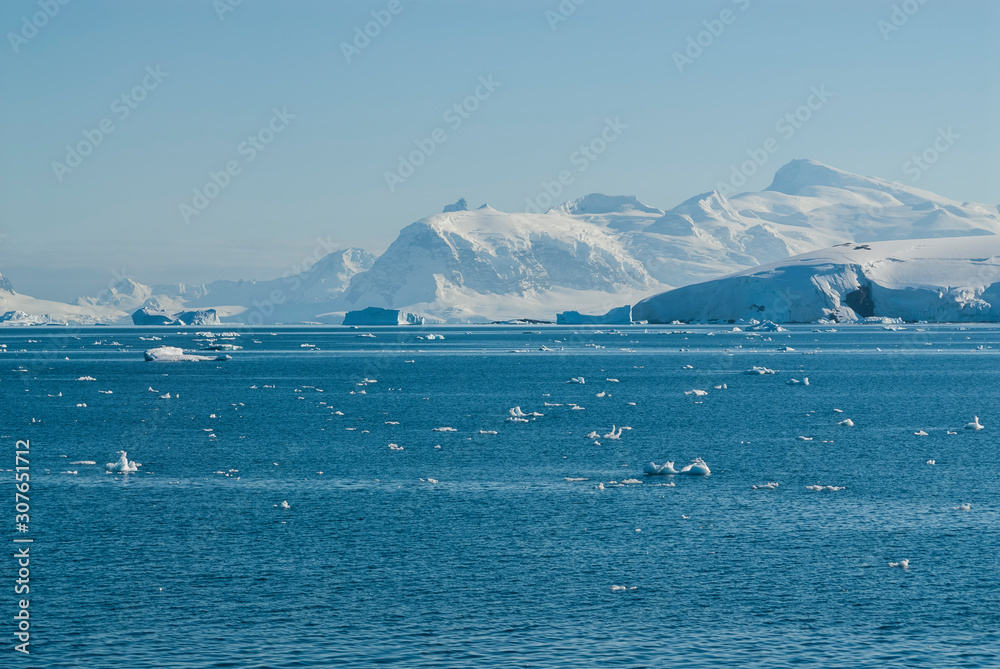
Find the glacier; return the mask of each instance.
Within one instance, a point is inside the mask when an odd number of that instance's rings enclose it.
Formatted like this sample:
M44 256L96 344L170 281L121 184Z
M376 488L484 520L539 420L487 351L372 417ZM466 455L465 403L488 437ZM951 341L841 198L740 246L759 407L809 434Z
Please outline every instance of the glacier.
M779 322L856 321L883 322L887 319L942 322L1000 322L1000 235L984 236L874 242L865 244L847 243L799 255L757 268L738 272L720 278L671 290L642 300L633 307L633 319L652 323L685 322L735 322L745 318Z

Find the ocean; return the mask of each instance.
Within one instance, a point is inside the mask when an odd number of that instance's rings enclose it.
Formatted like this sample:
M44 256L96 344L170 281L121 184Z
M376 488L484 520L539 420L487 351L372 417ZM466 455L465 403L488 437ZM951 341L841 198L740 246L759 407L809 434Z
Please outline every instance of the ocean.
M1000 448L1000 327L977 325L786 325L783 331L734 331L732 326L569 327L540 325L349 328L312 326L249 328L0 328L0 439L9 546L0 573L4 609L0 666L16 668L403 667L1000 667ZM225 361L145 362L145 349L171 345ZM703 457L711 475L646 476L644 466L672 460L678 468ZM138 465L135 473L108 473L121 450ZM15 474L31 474L20 499ZM16 519L18 502L28 505L30 519ZM30 567L13 557L28 548ZM223 343L239 350L199 351ZM965 429L976 415L984 429ZM31 592L17 595L19 577Z

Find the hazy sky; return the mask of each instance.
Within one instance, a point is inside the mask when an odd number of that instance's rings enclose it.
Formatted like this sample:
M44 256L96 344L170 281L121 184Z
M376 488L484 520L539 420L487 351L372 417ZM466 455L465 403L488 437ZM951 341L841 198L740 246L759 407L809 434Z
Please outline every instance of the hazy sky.
M792 158L810 158L854 172L902 181L960 200L1000 203L998 108L1000 104L1000 8L989 0L683 1L573 0L525 1L311 0L5 0L0 5L2 96L0 119L0 269L21 293L64 299L95 293L123 269L142 282L205 281L220 278L270 278L328 245L384 249L402 227L464 196L471 204L519 212L565 169L573 177L556 201L596 192L635 195L645 203L667 209L730 178L732 168L773 138L772 152L741 190L766 188L775 169ZM952 136L934 164L914 171L911 157L932 147L942 131ZM793 125L780 119L811 102ZM413 152L416 167L399 163Z

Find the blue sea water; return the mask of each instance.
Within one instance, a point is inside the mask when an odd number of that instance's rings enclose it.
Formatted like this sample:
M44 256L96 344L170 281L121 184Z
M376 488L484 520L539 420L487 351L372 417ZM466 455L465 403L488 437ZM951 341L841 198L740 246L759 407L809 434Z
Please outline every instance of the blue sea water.
M313 327L241 330L229 362L144 362L143 350L163 344L198 350L207 337L168 328L16 328L0 330L0 465L9 541L30 536L30 656L15 652L17 560L3 557L0 667L173 668L244 667L1000 667L1000 448L1000 328L912 325L895 330L872 326L790 326L787 331L754 333L702 326L595 328L476 326L356 330ZM14 531L14 470L17 439L30 439L30 530ZM673 460L679 468L697 456L708 461L712 476L644 477L643 464ZM121 449L143 466L128 477L103 471ZM543 414L524 424L505 421L514 406ZM605 435L614 425L631 427L618 440L585 438L592 430ZM743 373L755 364L778 370L773 376ZM978 414L985 430L963 429ZM808 490L816 483L843 490ZM752 489L774 480L776 490Z

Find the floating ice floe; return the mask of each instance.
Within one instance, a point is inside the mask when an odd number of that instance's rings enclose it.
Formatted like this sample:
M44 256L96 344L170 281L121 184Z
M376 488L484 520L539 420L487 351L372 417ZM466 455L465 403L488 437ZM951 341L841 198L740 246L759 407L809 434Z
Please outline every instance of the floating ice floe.
M692 389L684 392L685 395L704 396L708 394L708 392L704 390L696 389Z
M833 411L833 412L838 413L843 413L843 410L838 408L834 408Z
M159 394L159 398L161 399L169 399L171 398L171 394L168 392L160 396Z
M801 381L793 378L786 381L786 385L802 385L807 386L809 385L809 381L808 377L804 377Z
M728 388L727 384L723 384L714 386L714 389L719 390L724 390L728 389Z
M759 485L754 485L751 487L755 490L776 490L779 486L778 482L769 482L764 484Z
M913 434L917 436L928 436L927 432L923 430L920 430L913 433Z
M695 458L691 464L685 466L679 471L674 468L674 462L667 461L662 465L658 465L653 461L644 466L643 472L648 475L695 475L708 476L712 473L709 467L702 458Z
M679 473L674 467L674 462L668 461L662 465L658 465L654 462L650 462L644 466L643 472L648 475L674 475Z
M803 441L812 441L814 437L809 437L801 435L800 435L796 438Z
M177 347L164 346L146 350L144 355L146 361L155 362L201 361L222 361L232 359L226 355L214 357L189 354L185 354L183 349Z
M106 464L106 470L111 473L125 473L136 472L141 465L127 459L127 453L124 451L119 451L120 456L117 462Z
M81 460L79 461L73 461L68 464L72 465L95 465L97 461L85 460Z
M845 426L847 427L851 427L855 426L853 420L848 418L842 421L837 422L837 425Z
M82 376L77 379L77 381L96 381L96 378L91 376Z
M595 431L591 431L590 433L586 435L587 440L588 439L595 439L600 438L600 435Z
M748 331L763 332L783 332L786 330L779 325L769 320L766 320L762 322L756 322L756 319L751 319L751 325L744 328Z
M433 428L432 431L437 432L457 432L457 428L449 427L445 426L447 427L441 427Z
M286 499L280 503L280 507L284 509L290 509L290 506Z
M750 369L745 371L744 374L756 375L775 374L777 370L773 370L762 366L754 366Z
M606 381L609 382L617 383L620 381L616 378L606 378Z
M966 511L970 511L971 509L971 504L969 503L962 503L958 505L960 506L953 507L954 510Z
M86 403L79 403L75 405L78 408L85 408L87 407Z
M936 460L932 459L930 459L926 461L927 466L928 465L936 465Z
M399 451L405 450L404 449L404 448L394 443L389 443L388 446L390 450Z
M965 424L965 429L977 431L981 430L985 427L979 422L978 416L974 416L974 420L972 422Z
M585 378L581 376L582 377L574 377L572 378L568 381L565 383L585 384Z
M633 478L629 478L621 481L621 483L626 484L642 484L643 482L644 481L637 479Z
M495 430L480 430L478 433L483 434L495 435L499 433Z
M98 390L98 393L101 394L113 394L113 391L109 390Z
M843 490L846 488L841 486L841 487L829 485L825 486L821 485L805 485L806 489L816 491L838 491Z
M909 566L909 559L903 559L898 562L889 562L888 565L889 567L893 568L897 567L906 570Z
M598 490L604 490L605 488L604 484L603 483L599 483L594 487Z
M544 415L537 412L524 413L519 406L509 409L509 416L506 420L509 422L528 422L528 419L534 417L540 417Z

